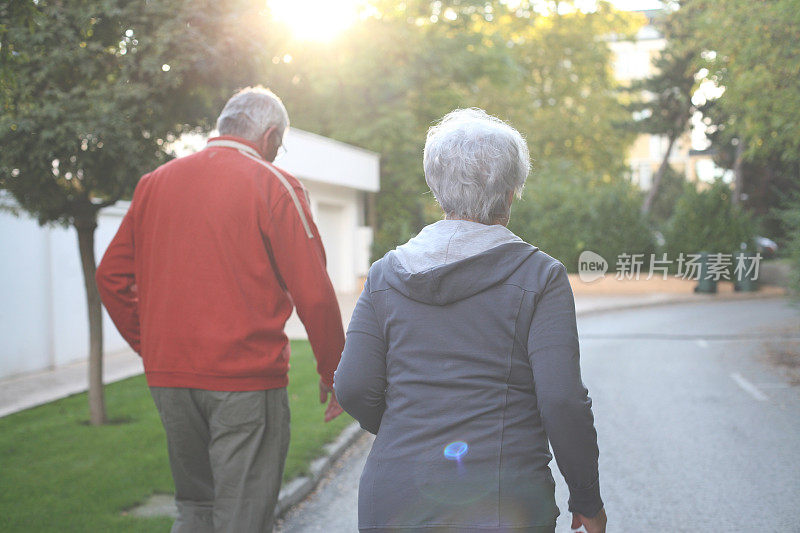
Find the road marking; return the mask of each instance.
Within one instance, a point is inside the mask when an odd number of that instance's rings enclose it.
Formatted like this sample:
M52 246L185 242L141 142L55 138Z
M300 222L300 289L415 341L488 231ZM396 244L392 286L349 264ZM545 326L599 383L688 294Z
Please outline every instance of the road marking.
M700 339L696 340L696 342L697 345L702 348L708 348L709 344L705 339Z
M738 373L732 373L730 376L740 387L754 398L759 401L767 401L768 397L760 390L753 384L746 379Z

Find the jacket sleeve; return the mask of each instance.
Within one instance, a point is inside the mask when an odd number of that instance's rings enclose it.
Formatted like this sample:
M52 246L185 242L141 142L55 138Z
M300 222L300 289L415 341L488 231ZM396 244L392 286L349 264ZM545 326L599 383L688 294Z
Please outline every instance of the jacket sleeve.
M115 236L108 247L97 269L95 277L101 299L114 323L122 336L136 353L140 353L140 326L138 308L138 296L136 288L134 261L135 250L134 245L133 225L134 209L132 203Z
M592 518L603 508L599 487L597 434L595 430L590 398L581 378L579 349L574 300L565 267L559 263L550 268L545 286L535 307L528 342L528 351L533 372L535 392L540 413L559 468L569 488L569 510Z
M367 283L358 301L348 328L344 352L335 375L335 392L340 405L359 422L362 428L374 434L378 432L383 414L386 408L385 395L387 383L386 374L386 358L387 346L373 306L371 302L369 288Z
M317 363L317 370L323 382L329 386L333 386L333 374L339 362L344 344L344 333L338 301L326 270L325 252L316 226L313 221L310 209L303 191L294 190L294 195L287 191L272 206L270 219L265 232L278 273L293 301L299 317L304 325Z

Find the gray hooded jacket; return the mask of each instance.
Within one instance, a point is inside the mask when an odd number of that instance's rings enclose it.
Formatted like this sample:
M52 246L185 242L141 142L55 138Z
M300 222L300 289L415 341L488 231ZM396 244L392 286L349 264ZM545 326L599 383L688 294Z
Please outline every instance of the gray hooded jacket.
M601 509L597 464L598 454L590 400L580 377L579 352L573 297L564 266L503 227L464 221L443 220L427 227L416 237L373 264L348 329L344 354L335 375L335 391L340 404L368 431L377 434L359 485L359 530L372 532L449 530L456 531L537 531L554 526L557 515L548 439L570 490L570 510L592 517Z

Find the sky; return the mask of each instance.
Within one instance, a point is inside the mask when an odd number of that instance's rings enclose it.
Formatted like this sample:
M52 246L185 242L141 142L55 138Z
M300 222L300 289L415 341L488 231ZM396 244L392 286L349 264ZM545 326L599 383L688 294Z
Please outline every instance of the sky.
M609 0L617 9L624 10L657 9L663 7L661 2L657 0Z

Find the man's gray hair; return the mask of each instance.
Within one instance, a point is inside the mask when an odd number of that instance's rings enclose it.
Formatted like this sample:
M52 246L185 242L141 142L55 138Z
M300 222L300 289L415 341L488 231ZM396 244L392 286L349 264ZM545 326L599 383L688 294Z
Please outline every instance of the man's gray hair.
M447 216L476 221L485 224L490 224L507 221L510 211L509 193L520 195L530 169L529 150L521 134L508 124L478 108L452 110L440 122L429 129L424 150L424 167L426 182Z
M288 114L280 98L268 89L259 86L257 87L248 87L238 92L228 100L217 120L217 129L220 135L228 135L237 136L256 143L270 127L276 127L281 138L289 125L289 119Z

